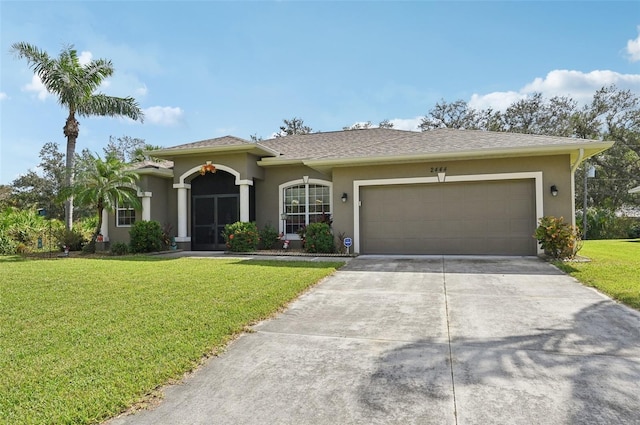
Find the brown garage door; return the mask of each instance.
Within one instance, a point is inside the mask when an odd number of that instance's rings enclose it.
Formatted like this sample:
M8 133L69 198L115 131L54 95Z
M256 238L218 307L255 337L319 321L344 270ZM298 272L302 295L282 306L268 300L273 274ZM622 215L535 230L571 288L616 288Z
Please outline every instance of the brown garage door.
M360 187L360 220L361 252L368 254L385 254L536 255L536 242L532 236L536 228L535 207L535 188L533 179L503 181L373 186Z

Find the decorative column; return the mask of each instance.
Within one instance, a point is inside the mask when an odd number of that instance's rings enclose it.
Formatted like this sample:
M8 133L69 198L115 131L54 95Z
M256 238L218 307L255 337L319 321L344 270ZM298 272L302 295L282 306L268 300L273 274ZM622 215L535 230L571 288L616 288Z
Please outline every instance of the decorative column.
M250 213L249 215L250 207L250 191L249 187L253 185L253 180L239 180L240 198L240 222L250 222Z
M109 212L105 209L103 209L102 214L102 222L100 232L102 234L104 243L109 241Z
M187 190L191 188L191 184L182 183L177 184L172 185L177 191L178 230L178 233L176 239L177 242L188 242L191 240L187 235L188 209L188 203Z
M137 192L137 196L141 198L142 209L141 214L141 219L144 221L151 221L151 202L150 202L152 194L151 192Z

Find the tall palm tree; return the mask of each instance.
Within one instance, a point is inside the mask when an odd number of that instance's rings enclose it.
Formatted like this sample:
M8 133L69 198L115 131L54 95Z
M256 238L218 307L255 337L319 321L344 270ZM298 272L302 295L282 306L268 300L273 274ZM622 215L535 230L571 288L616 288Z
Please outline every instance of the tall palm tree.
M76 114L83 117L96 116L123 116L142 121L144 116L136 101L131 97L119 98L95 92L103 81L114 73L114 69L111 61L103 59L93 60L84 66L80 64L77 52L72 45L64 47L57 59L52 58L44 51L28 43L21 42L12 44L11 50L17 57L27 59L29 66L40 79L47 90L58 97L58 103L69 111L63 131L67 139L65 184L68 188L72 186L76 143L79 133L79 123L76 118ZM65 222L67 229L71 229L73 220L73 196L65 200Z
M140 202L137 196L137 182L140 176L114 155L108 155L104 160L97 156L89 155L89 159L81 163L74 184L70 189L70 194L75 195L76 201L80 204L95 208L98 215L98 222L90 243L93 247L102 226L102 216L103 210L114 211L118 205L128 204L136 208L140 208Z

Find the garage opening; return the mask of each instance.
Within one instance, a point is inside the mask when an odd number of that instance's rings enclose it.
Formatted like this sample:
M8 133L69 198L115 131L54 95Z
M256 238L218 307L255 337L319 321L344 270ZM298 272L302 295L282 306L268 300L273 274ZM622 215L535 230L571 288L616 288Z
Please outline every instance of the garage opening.
M492 181L366 186L360 187L360 220L361 252L368 254L500 255L536 255L536 242L532 235L536 228L535 187L534 179Z

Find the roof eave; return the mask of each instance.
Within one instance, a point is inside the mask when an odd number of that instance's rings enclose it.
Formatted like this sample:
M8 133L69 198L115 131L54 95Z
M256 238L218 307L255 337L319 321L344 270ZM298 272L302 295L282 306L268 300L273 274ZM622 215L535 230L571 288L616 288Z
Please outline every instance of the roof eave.
M447 152L389 156L363 157L300 160L303 164L323 172L337 166L376 165L415 162L454 160L461 160L503 158L527 156L538 156L567 154L571 156L571 160L575 161L579 154L580 149L584 149L584 155L583 160L593 156L611 147L614 142L601 142L585 145L565 145L553 146L542 149L538 147L520 148L493 149L470 151Z
M276 156L280 154L265 146L260 145L256 143L257 144L220 146L206 146L190 148L173 148L149 151L148 154L159 158L171 159L177 156L195 155L199 154L212 153L252 153L258 156Z

